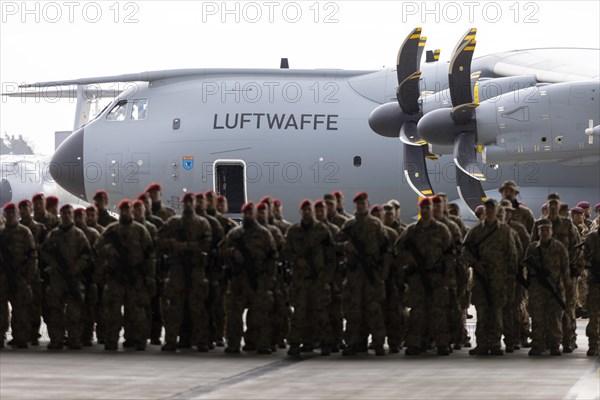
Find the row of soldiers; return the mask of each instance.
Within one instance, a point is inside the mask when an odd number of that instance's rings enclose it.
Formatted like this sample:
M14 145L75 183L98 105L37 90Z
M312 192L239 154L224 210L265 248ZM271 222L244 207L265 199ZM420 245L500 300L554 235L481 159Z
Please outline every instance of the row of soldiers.
M585 233L579 229L586 222L559 216L560 200L552 195L548 202L548 215L534 221L532 211L517 201L518 187L510 180L501 186L502 201L486 200L480 222L469 230L459 217L460 210L442 194L419 201L419 221L406 226L400 219L400 204L396 201L370 207L367 193L358 193L353 200L357 211L352 216L344 210L344 194L336 192L316 201L305 200L300 203L301 222L293 225L284 219L281 202L269 197L243 205L241 225L228 218L227 199L210 191L198 194L187 193L182 197L183 213L179 216L161 202L161 185L153 184L135 201L121 200L118 220L108 212L108 193L99 190L94 197L94 206L75 210L67 204L56 214L57 200L40 196L4 207L5 227L1 230L0 305L0 343L3 347L9 319L8 301L12 308L12 346L23 348L38 342L41 316L48 325L51 349L91 347L94 333L106 350L117 350L121 328L125 328L123 346L144 350L148 341L168 351L195 346L199 352L226 345L225 352L255 351L266 355L289 344L288 355L295 357L319 347L324 356L341 350L345 356L371 350L382 356L386 340L390 352L417 355L434 347L441 356L471 345L465 324L470 303L477 309L476 346L470 355L498 355L531 346L530 355L538 355L549 349L554 356L576 347L575 322L579 280L587 282L588 355L597 355L600 336L600 249L599 216Z

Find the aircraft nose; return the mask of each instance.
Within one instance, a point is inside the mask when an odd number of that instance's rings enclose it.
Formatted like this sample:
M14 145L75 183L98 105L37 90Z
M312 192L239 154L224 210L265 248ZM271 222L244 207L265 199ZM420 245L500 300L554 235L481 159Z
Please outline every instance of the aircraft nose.
M85 191L84 168L83 151L84 147L84 128L80 128L67 137L63 143L56 150L52 158L49 170L52 177L56 182L60 186L70 193L79 198L87 200Z
M0 206L4 206L7 202L8 204L12 199L12 189L10 184L8 180L4 178L2 178L0 182Z

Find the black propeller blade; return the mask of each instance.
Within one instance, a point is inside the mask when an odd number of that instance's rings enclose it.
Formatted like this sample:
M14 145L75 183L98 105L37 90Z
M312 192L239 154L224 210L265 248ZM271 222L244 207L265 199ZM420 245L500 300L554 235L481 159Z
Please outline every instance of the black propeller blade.
M464 173L461 169L456 167L457 190L460 197L473 213L478 206L483 204L487 198L479 181Z
M404 145L404 174L407 181L411 187L419 196L426 197L432 196L434 194L428 174L425 159L426 155L428 154L426 146L416 146Z

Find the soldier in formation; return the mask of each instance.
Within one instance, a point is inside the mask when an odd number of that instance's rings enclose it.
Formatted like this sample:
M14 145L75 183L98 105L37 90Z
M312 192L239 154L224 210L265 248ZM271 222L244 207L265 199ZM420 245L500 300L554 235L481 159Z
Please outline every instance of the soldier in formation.
M472 345L465 326L471 302L477 311L476 346L470 355L500 355L531 346L530 355L570 353L576 348L575 323L577 317L589 317L587 355L598 356L600 332L598 261L600 204L596 206L596 220L590 220L592 207L585 201L570 209L569 218L560 215L560 195L550 194L543 217L534 221L532 211L518 200L519 189L514 181L505 181L499 189L503 201L488 200L476 211L481 221L468 229L460 218L460 209L443 194L420 200L418 221L408 224L402 222L400 203L395 200L370 207L368 193L360 192L354 198L355 214L346 212L343 192L326 193L321 200L300 202L300 222L294 225L284 218L282 202L269 196L243 205L241 226L229 217L228 199L213 192L187 193L180 199L181 216L163 202L160 184L150 184L135 202L125 200L114 206L105 190L94 193L94 205L75 210L69 205L58 208L58 199L38 194L31 200L5 206L0 229L0 346L5 347L8 327L12 326L11 348L22 348L37 344L42 320L48 325L51 350L94 346L94 335L107 351L118 350L124 328L123 348L144 350L148 342L170 352L193 347L202 353L223 345L227 354L254 351L264 355L285 348L294 359L318 348L323 356L340 351L349 356L373 350L376 355L401 352L412 356L432 350L443 356Z

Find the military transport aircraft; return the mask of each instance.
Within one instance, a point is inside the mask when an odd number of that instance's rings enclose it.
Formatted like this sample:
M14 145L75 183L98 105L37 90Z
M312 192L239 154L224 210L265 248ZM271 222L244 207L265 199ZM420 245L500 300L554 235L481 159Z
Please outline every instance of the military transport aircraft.
M551 192L559 192L566 202L600 198L600 112L599 49L554 48L507 51L473 59L476 30L471 28L459 41L448 63L439 61L440 51L427 51L425 63L420 63L426 40L418 27L411 32L401 46L395 69L371 70L294 70L283 64L280 69L183 69L28 84L25 88L80 87L117 82L135 82L94 119L75 130L53 155L52 177L65 189L81 199L89 199L97 189L108 189L112 203L139 194L152 180L163 183L164 200L177 209L182 193L211 188L228 197L233 212L245 201L271 194L292 207L302 198L316 198L334 190L368 192L375 203L397 197L406 209L420 197L443 191L456 200L461 197L471 211L488 196L498 196L497 189L503 180L514 179L521 185L521 201L536 210Z

